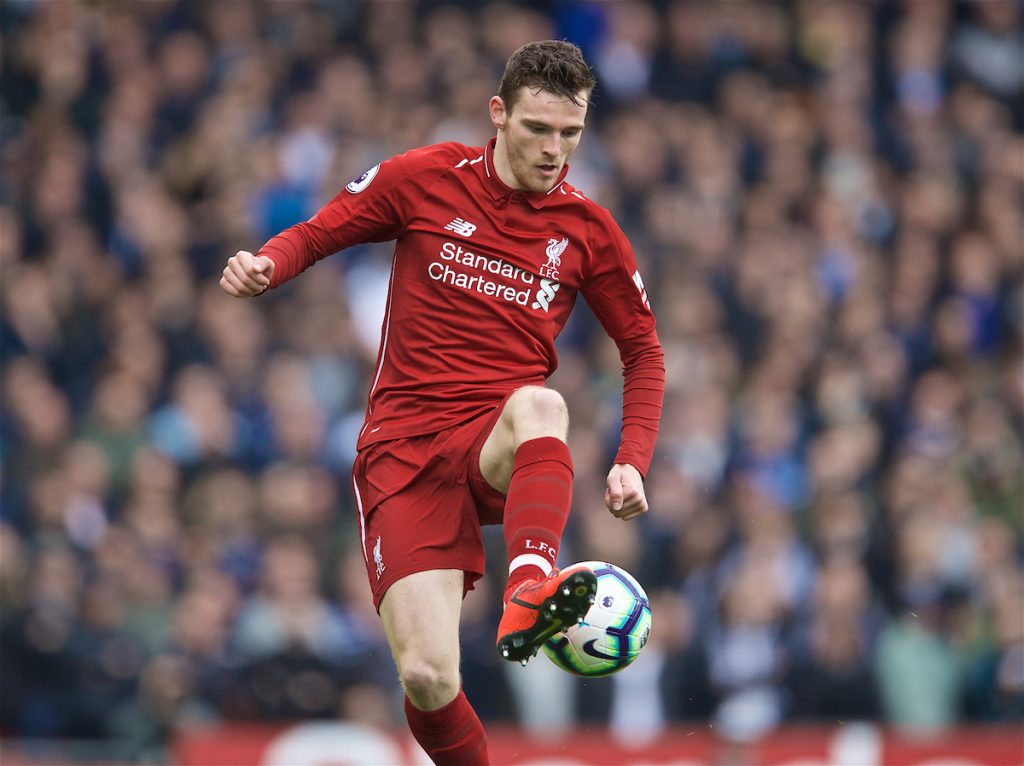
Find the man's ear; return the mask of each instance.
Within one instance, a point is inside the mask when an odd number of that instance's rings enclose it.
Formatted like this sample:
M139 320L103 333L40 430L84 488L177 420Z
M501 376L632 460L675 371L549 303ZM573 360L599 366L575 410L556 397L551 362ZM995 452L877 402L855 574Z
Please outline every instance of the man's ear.
M489 100L489 112L492 123L497 130L502 130L507 126L508 116L503 99L499 96L495 95Z

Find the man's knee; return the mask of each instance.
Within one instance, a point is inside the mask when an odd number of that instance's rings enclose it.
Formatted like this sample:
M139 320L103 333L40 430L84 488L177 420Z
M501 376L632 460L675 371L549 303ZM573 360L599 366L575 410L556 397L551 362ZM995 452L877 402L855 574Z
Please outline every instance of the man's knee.
M526 429L531 431L542 430L564 439L568 431L568 409L564 399L560 393L552 389L538 386L527 386L516 391L509 400L513 422L513 431L520 431Z
M437 709L456 697L459 685L459 647L458 630L464 575L460 569L419 571L401 578L389 588L382 601L380 612L390 648L404 688L415 706L425 710Z
M454 699L459 690L459 676L457 667L452 667L441 659L410 652L405 656L398 659L398 668L402 684L413 703L424 709L435 709Z

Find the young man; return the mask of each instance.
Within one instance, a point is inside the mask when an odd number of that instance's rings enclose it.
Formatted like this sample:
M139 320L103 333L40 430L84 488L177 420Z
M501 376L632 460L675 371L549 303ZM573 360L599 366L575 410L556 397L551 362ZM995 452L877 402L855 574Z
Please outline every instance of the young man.
M566 444L569 417L562 397L543 383L556 367L555 341L580 292L618 346L625 371L621 444L607 478L605 501L611 514L628 521L647 511L643 480L652 456L664 389L663 355L631 246L608 213L566 183L567 160L579 143L595 78L577 47L565 42L546 41L525 45L513 54L488 109L497 133L485 148L446 143L413 150L377 165L352 182L312 218L272 238L256 255L243 251L230 258L219 283L231 296L251 298L292 278L324 257L360 242L397 240L382 338L352 475L368 579L406 694L406 715L415 737L437 765L487 763L484 730L460 687L458 631L462 598L484 571L481 525L503 523L509 566L504 615L498 627L497 649L504 658L525 663L549 635L581 619L595 598L596 576L586 567L553 568L572 499L572 462Z

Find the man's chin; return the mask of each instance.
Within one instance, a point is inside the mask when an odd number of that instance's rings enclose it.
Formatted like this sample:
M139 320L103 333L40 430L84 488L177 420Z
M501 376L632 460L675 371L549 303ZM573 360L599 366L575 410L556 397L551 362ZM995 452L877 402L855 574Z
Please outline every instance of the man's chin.
M556 184L558 179L557 175L550 177L543 177L531 179L532 183L530 184L529 191L540 193L545 193L551 190Z
M536 193L545 193L549 191L556 185L560 173L554 173L550 175L544 174L535 171L524 176L517 174L517 179L519 183L521 191Z

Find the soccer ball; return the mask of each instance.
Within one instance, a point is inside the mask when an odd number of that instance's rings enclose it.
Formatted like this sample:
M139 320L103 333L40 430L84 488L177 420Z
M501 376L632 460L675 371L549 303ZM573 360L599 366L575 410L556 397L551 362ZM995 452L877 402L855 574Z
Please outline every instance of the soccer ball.
M607 676L621 670L634 661L647 641L652 623L652 615L647 595L637 580L624 570L606 562L589 561L581 563L592 568L597 577L597 590L594 604L590 608L583 621L547 639L543 646L545 654L561 669L574 674L587 677Z

